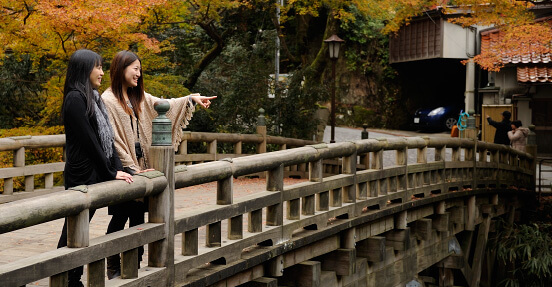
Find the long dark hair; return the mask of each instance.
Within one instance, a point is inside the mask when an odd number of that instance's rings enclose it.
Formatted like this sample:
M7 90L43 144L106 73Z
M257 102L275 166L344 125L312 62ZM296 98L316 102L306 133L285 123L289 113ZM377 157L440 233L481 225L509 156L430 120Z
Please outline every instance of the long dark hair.
M102 57L93 51L85 49L81 49L74 52L71 56L69 60L65 82L64 89L64 93L62 107L62 111L64 106L66 97L69 92L73 90L77 90L85 96L87 108L86 111L86 115L90 117L94 114L94 89L95 89L90 81L90 74L94 68L102 64Z
M113 59L110 68L111 90L127 114L131 115L132 111L126 104L123 94L123 84L125 80L124 71L128 66L137 60L141 62L140 58L133 52L126 50L117 53ZM127 94L135 113L138 118L141 111L141 104L145 97L141 65L140 68L140 76L136 87L128 87Z

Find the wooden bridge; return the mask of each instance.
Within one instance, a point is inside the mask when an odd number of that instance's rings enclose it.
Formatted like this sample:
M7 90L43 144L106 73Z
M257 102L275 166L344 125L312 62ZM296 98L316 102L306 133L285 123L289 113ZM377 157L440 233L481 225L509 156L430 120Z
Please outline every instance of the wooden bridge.
M257 135L229 135L198 133L185 133L183 143L176 156L172 146L151 146L151 161L156 171L135 176L135 183L113 181L65 190L53 186L53 173L62 171L63 163L24 166L24 149L64 145L63 136L45 136L0 140L0 149L14 152L14 167L0 169L0 178L4 178L4 188L0 200L0 234L68 216L68 246L0 266L1 286L20 286L48 277L51 286L66 286L67 270L87 264L87 286L429 286L479 286L480 280L488 280L493 260L484 263L487 239L498 216L513 222L525 198L534 196L535 172L534 147L529 140L529 153L522 153L501 145L456 138L409 138L371 139L331 144L321 144L266 136L266 128L260 124ZM94 209L147 196L150 204L147 223L97 238L89 238L88 211ZM184 213L174 214L174 189L209 183L217 183L216 202L187 209ZM258 176L266 179L266 186L255 193L237 198L233 197L234 179L245 176ZM122 276L113 280L105 280L105 257L122 253ZM206 142L208 153L191 155L187 153L189 142ZM147 267L137 265L138 246L147 245ZM292 175L308 178L305 182L284 187L284 177ZM13 192L13 177L25 177L25 191ZM258 155L241 155L243 143L256 145ZM235 150L223 155L215 153L219 143L229 143ZM34 177L44 173L44 188L34 188ZM266 145L280 145L281 151L266 152ZM395 158L393 165L384 165L384 154Z

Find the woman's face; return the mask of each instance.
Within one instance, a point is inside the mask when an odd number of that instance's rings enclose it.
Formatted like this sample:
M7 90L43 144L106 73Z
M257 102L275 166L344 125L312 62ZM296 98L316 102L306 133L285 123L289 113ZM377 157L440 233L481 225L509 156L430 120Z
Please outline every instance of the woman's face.
M98 88L100 87L102 78L104 74L101 64L93 68L90 74L90 81L93 87L97 89Z
M511 129L514 130L517 128L514 124L511 124Z
M138 79L139 79L141 75L140 71L141 69L141 65L139 60L136 60L124 69L124 84L128 87L136 87L138 84Z

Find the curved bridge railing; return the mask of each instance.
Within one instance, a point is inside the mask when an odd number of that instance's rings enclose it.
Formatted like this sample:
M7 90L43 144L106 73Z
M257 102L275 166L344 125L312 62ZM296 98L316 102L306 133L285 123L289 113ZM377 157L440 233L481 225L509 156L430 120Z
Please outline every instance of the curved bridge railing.
M504 146L464 139L450 138L392 138L377 140L373 139L331 144L318 144L286 150L226 159L188 166L182 165L174 166L175 156L172 147L152 146L152 165L161 172L146 173L130 185L115 181L82 187L0 205L0 234L68 216L69 247L47 252L35 257L0 265L0 281L9 286L20 286L50 276L50 286L63 286L69 269L83 265L88 265L88 283L97 286L204 286L212 285L233 286L267 277L282 277L286 271L317 264L305 263L314 258L327 258L319 269L346 266L347 270L333 270L338 276L352 276L361 256L373 264L365 269L364 277L355 279L375 283L384 278L391 281L380 286L391 286L410 281L416 273L444 259L451 254L447 246L456 240L453 236L463 230L475 230L476 225L483 224L488 232L490 217L506 213L519 204L516 198L534 190L534 159L530 154L519 152ZM149 197L148 223L94 239L88 239L88 210L142 197ZM217 202L188 209L182 214L174 214L174 189L210 182L217 182ZM233 198L233 178L263 172L266 177L266 187L250 195ZM417 246L417 268L389 271L393 263L382 259L404 251L413 252L412 246ZM123 268L121 278L105 281L105 257L122 253ZM307 167L308 181L285 187L283 179L286 168L300 165ZM136 263L137 247L148 244L148 266L140 268ZM478 280L476 261L464 268L467 280ZM428 249L440 250L440 255L420 255ZM335 258L356 264L332 264L331 258ZM386 164L384 154L395 162ZM415 260L412 254L401 259Z
M25 136L0 138L0 152L12 154L5 156L13 162L11 166L0 168L0 204L22 199L43 195L63 190L61 177L64 167L63 156L65 144L65 135ZM175 164L183 164L188 165L218 160L220 158L231 158L251 155L242 152L242 145L255 145L254 153L266 153L268 144L275 146L280 150L312 144L316 142L304 140L266 135L266 126L258 126L256 134L227 134L217 133L187 132L183 134L182 141L175 156ZM26 152L35 150L40 152L48 149L58 151L60 161L37 164L27 164L28 158ZM201 143L207 146L207 153L188 153L188 143ZM286 174L304 176L306 170L304 166L291 167L286 170ZM223 154L219 154L217 146L222 144L232 144L231 150ZM14 183L16 178L20 178L22 187L18 189ZM57 184L55 174L59 175Z

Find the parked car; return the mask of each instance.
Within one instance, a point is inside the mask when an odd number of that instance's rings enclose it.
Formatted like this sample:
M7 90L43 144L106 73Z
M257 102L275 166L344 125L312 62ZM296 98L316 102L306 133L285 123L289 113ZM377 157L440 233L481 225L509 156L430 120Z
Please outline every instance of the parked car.
M454 106L438 106L440 107L424 108L417 109L413 117L412 128L420 130L428 130L432 129L435 130L451 130L454 125L456 125L461 111L461 108Z

